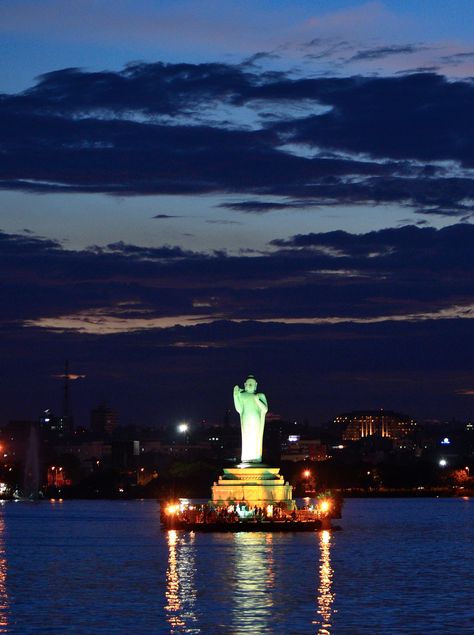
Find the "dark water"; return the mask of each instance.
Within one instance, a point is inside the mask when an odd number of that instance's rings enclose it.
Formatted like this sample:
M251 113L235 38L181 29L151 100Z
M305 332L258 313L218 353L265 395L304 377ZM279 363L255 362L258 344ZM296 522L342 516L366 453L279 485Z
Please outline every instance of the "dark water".
M473 587L474 499L398 499L366 500L346 500L341 532L297 534L186 534L160 531L158 507L154 502L71 501L62 503L6 503L0 506L0 633L94 634L101 633L160 634L164 633L241 634L419 634L474 633Z

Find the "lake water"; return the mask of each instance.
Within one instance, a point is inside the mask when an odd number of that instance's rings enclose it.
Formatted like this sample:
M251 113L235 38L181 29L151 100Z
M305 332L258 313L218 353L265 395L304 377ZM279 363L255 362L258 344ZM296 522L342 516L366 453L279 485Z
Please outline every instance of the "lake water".
M341 522L344 531L295 534L244 533L232 534L189 534L160 530L158 505L152 501L77 501L29 503L5 503L0 506L0 633L92 634L96 633L237 635L376 634L442 634L474 633L473 585L474 499L354 499L346 501Z

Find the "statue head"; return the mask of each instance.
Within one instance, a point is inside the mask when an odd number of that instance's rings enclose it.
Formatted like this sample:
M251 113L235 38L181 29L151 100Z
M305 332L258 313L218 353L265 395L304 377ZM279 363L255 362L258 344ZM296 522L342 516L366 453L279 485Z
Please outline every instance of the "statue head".
M244 388L245 392L250 393L255 393L257 388L257 382L254 376L252 375L248 375L248 376L244 383Z

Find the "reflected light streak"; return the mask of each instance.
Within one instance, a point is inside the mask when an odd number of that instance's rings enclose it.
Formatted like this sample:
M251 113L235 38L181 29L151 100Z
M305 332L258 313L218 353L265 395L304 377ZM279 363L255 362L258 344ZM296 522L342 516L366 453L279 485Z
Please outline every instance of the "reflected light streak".
M332 589L333 579L333 571L330 558L331 534L329 531L325 530L320 533L320 551L319 574L319 581L317 601L317 611L319 618L315 623L319 625L317 635L330 635L332 626L331 621L333 612L333 606L335 595Z
M8 620L9 600L6 586L7 568L7 563L4 538L5 532L5 523L3 518L0 518L0 633L6 633L10 632L8 625Z
M268 532L265 536L265 540L267 548L267 559L268 563L267 582L267 587L269 591L275 589L275 564L273 548L273 534Z
M174 530L168 530L168 546L169 550L168 563L168 567L166 577L166 597L167 603L164 608L168 615L168 621L173 633L175 628L179 628L184 626L184 622L180 616L181 606L179 598L179 584L177 568L177 532Z
M234 598L232 632L239 633L252 633L252 635L259 635L268 634L268 625L272 623L272 617L274 605L273 599L274 577L273 537L268 538L268 534L248 533L235 533Z
M165 610L170 628L170 633L194 633L193 624L197 619L195 614L196 592L194 577L195 563L194 555L195 551L194 543L195 537L194 533L183 536L179 536L176 530L168 530L168 567L166 575L166 590L165 595L166 599Z

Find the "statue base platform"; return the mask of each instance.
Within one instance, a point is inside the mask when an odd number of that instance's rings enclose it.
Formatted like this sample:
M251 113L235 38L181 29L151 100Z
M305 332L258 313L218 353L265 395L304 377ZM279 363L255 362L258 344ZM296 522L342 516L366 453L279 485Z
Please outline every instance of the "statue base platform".
M293 509L295 504L292 498L292 485L284 482L284 478L279 474L280 468L269 467L261 465L251 465L241 464L242 466L224 469L222 474L212 488L212 502L217 506L244 502L249 507L261 507L271 504L277 504L286 509Z

